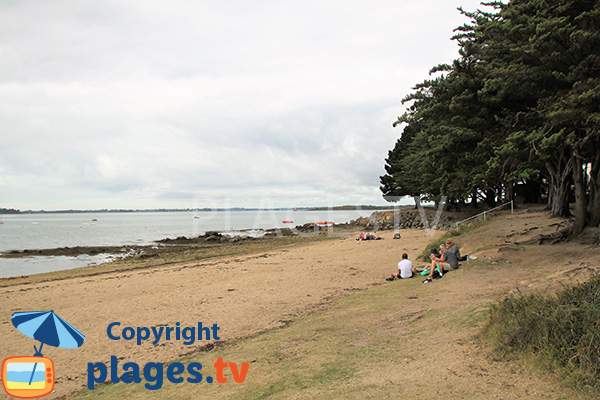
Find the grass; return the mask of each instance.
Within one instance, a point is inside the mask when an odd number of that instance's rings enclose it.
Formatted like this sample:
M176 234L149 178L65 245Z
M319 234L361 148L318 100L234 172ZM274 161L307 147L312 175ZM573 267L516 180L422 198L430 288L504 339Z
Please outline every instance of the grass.
M588 390L600 397L600 276L596 276L588 282L564 289L556 295L536 294L510 297L491 307L489 319L482 333L482 337L487 338L500 357L513 356L534 360L536 364L541 365L547 370L560 372L569 383L580 389Z
M479 327L486 321L489 315L489 305L473 304L475 305L466 305L453 314L451 318L446 322L451 328L456 329L474 328Z
M454 229L446 232L444 235L439 238L428 243L419 257L424 261L429 262L431 252L429 251L433 248L438 249L440 245L445 243L447 239L454 239L460 237L464 237L473 235L482 230L487 226L494 221L494 218L489 217L484 220L479 220L475 223L470 223L461 225L458 229Z
M399 375L398 360L407 358L411 349L402 346L398 339L401 333L408 332L412 335L420 335L424 333L418 325L425 320L436 320L441 315L432 311L415 317L402 319L401 325L395 319L382 321L382 315L389 314L389 304L407 296L398 291L398 285L404 284L410 292L421 290L420 281L415 280L410 282L386 284L339 299L326 309L299 319L282 328L228 343L213 350L180 360L184 364L199 362L204 366L202 372L214 377L213 363L220 356L226 362L248 362L250 366L246 381L242 384L233 382L231 373L226 374L229 381L225 383L173 384L166 381L160 390L148 391L142 384L107 384L80 393L75 399L114 398L125 398L129 400L166 398L173 399L206 398L251 399L267 398L278 399L340 399L387 398L396 388L390 377Z

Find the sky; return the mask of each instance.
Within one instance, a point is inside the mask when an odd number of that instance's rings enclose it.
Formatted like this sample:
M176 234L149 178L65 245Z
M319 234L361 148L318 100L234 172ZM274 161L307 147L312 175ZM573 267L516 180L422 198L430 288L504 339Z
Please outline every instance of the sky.
M401 101L417 83L427 79L431 67L458 58L458 45L450 40L454 28L470 21L456 9L475 11L480 1L456 0L237 1L145 0L45 1L0 0L0 207L25 210L190 208L201 207L294 207L357 204L385 205L378 187L387 154L401 134L401 127L393 128L392 123L406 110Z

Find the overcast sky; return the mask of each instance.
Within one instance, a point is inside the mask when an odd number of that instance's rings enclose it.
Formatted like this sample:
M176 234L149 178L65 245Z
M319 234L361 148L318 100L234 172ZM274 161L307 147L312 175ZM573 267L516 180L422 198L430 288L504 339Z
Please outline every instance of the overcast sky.
M450 39L456 27L469 21L455 9L476 10L480 2L471 0L271 1L158 1L144 0L70 1L0 0L0 207L38 210L114 208L262 207L362 204L384 204L378 185L385 158L402 131L391 124L404 110L400 100L418 83L426 79L430 68L458 57L458 46Z

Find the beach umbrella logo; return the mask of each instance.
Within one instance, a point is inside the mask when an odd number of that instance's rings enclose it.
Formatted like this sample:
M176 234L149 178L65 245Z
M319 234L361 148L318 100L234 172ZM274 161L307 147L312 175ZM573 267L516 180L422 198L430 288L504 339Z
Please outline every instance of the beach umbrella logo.
M12 323L20 332L40 342L39 348L34 345L35 356L10 357L3 360L1 373L3 388L9 396L26 399L43 397L53 391L55 378L54 365L51 359L43 356L42 351L44 344L55 347L72 349L79 347L85 342L85 336L53 311L37 311L33 312L17 312L12 315Z

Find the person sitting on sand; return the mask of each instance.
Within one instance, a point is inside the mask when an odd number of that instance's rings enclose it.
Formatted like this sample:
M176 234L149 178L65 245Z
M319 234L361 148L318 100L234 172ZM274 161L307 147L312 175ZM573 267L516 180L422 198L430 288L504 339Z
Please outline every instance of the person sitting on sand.
M448 239L446 242L447 251L454 253L458 261L464 261L466 260L468 256L461 256L459 248L453 241L452 239Z
M448 251L445 244L440 245L441 256L438 257L432 254L431 256L432 260L432 267L430 268L430 272L427 279L432 278L435 268L436 263L439 267L439 273L442 278L444 271L448 271L451 269L459 269L458 261L454 253Z
M382 238L376 233L370 233L370 232L366 234L366 240L379 240Z
M391 281L397 278L400 279L408 279L413 277L414 275L420 273L413 264L412 261L408 260L408 256L407 253L402 253L402 260L398 264L398 273L392 273L390 277L385 280Z
M368 233L360 233L357 239L356 238L357 241L368 240L381 240L381 238L378 234L374 233L366 232Z

